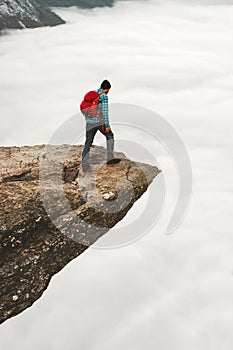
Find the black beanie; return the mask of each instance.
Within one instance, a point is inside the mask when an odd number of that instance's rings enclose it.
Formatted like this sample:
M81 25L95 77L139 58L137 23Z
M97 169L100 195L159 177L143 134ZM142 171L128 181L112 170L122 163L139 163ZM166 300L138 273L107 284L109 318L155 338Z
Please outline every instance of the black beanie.
M110 89L111 87L111 85L109 81L108 80L104 80L101 84L100 88L105 90L106 89Z

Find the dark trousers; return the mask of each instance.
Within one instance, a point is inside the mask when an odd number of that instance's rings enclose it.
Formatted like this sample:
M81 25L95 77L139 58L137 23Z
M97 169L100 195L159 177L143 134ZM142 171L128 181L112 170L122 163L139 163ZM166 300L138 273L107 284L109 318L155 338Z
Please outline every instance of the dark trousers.
M111 159L113 158L114 144L114 135L112 131L108 132L105 131L105 127L100 123L87 123L86 121L86 138L85 143L82 154L82 160L88 161L90 148L93 142L95 135L98 130L106 137L107 149L107 160Z

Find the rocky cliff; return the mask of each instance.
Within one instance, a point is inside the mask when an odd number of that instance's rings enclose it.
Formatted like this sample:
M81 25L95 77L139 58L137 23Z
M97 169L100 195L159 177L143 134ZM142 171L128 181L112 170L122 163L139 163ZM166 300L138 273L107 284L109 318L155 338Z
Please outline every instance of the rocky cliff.
M131 161L121 153L115 154L122 159L119 164L111 165L106 165L105 161L106 151L103 147L93 146L90 153L91 171L87 173L83 173L80 167L82 146L60 145L39 145L37 146L11 147L0 147L0 252L1 256L0 269L0 323L24 310L33 304L42 294L47 287L52 276L58 272L70 261L79 255L125 216L136 200L147 190L148 186L159 173L157 167Z
M0 2L0 30L9 29L32 28L36 27L49 26L54 26L60 24L65 23L64 20L50 10L49 8L45 7L33 0L4 0Z
M65 23L65 21L49 9L49 7L62 7L77 6L84 9L84 8L89 9L97 7L102 7L106 6L110 7L114 5L115 0L2 0L0 3L0 31L7 29L11 29L32 28L46 26L54 26Z

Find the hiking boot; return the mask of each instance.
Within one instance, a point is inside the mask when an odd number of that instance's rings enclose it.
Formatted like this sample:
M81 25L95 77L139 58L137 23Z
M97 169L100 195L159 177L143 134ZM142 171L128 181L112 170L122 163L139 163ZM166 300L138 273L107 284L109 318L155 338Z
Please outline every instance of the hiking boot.
M108 160L107 161L107 165L116 164L117 164L122 160L118 158L113 158Z

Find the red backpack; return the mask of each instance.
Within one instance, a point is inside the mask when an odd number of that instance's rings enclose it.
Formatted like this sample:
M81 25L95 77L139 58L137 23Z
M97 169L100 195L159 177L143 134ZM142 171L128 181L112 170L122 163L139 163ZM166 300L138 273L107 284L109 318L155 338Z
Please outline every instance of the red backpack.
M84 97L84 98L81 104L80 105L80 109L84 116L86 116L90 118L96 117L100 119L101 119L101 109L99 103L100 105L100 98L99 100L100 95L104 93L104 92L97 93L96 91L89 91Z

